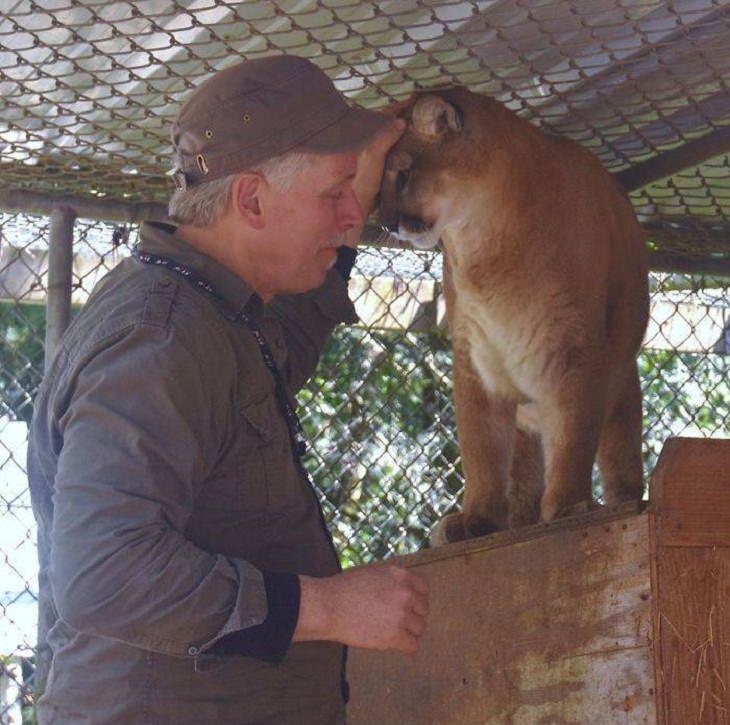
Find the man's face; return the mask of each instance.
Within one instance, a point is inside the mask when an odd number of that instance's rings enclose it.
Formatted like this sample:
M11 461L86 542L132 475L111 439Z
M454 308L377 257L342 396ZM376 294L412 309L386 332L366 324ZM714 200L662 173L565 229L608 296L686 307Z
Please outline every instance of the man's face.
M288 293L303 292L317 287L322 284L328 271L335 264L337 247L341 246L343 233L363 223L363 216L353 191L352 182L357 169L357 153L315 156L298 175L290 189L282 192L267 184L263 199L266 223L266 234L257 251L257 266L266 276L266 285L271 293Z

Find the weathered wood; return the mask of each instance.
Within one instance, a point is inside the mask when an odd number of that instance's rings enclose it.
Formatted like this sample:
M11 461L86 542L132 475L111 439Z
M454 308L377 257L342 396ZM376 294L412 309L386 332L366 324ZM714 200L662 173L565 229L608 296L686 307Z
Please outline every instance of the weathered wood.
M651 483L651 506L647 513L636 514L631 506L499 534L401 558L400 563L420 571L429 581L432 595L429 628L415 657L352 650L350 661L351 700L350 724L447 725L562 723L581 724L730 725L730 440L674 439L666 444Z
M657 608L655 629L658 645L658 687L661 703L662 725L730 725L730 711L728 693L730 686L730 549L726 547L664 547L657 558Z
M730 725L730 476L730 440L688 439L672 439L665 444L652 481L651 533L654 562L652 574L656 677L658 693L657 706L661 725Z
M516 541L517 532L451 546L400 559L402 564L416 568L428 578L431 590L430 627L415 658L352 650L349 669L352 692L349 723L466 725L472 723L655 723L654 676L651 644L650 569L648 516L623 513L605 513L606 520L568 521L554 527L536 527Z
M547 536L556 535L570 531L583 530L587 527L608 525L641 512L645 507L644 503L627 502L614 507L602 507L591 512L562 518L550 523L539 523L529 526L497 532L488 536L466 540L446 546L425 549L395 560L405 566L423 565L433 561L440 561L446 558L454 558L534 540Z
M730 441L719 439L677 438L668 440L663 449L651 482L652 505L660 513L657 530L658 544L662 546L730 546Z

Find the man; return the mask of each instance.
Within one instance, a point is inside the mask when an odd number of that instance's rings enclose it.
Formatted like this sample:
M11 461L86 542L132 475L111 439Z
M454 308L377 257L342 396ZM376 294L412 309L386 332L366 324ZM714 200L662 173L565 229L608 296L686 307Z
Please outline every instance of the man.
M314 369L322 346L337 323L356 319L346 291L357 236L377 193L385 154L402 129L386 115L350 108L321 71L304 59L283 56L241 63L213 76L190 96L173 127L176 189L169 208L178 225L144 224L137 254L104 277L69 330L38 394L30 441L29 478L39 529L41 603L53 664L38 708L41 724L212 723L344 723L344 645L415 652L428 610L426 585L418 575L390 565L341 572L318 502L300 461L302 441L292 398Z

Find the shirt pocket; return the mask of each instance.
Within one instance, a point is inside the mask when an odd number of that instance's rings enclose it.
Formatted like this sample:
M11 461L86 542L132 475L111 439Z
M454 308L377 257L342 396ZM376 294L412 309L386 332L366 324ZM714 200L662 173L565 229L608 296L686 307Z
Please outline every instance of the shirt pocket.
M258 401L238 402L236 406L238 432L232 458L235 474L231 493L234 505L239 509L255 513L272 512L286 507L291 497L293 468L293 460L287 425L272 395Z
M286 422L279 410L272 390L263 399L252 401L239 401L234 402L233 432L215 469L206 481L204 491L198 500L201 508L229 514L237 514L237 518L266 517L294 503L297 475Z
M287 423L273 395L257 402L241 404L237 407L241 417L243 434L245 438L238 457L240 476L243 486L243 500L248 502L250 494L255 496L255 502L259 501L259 492L263 490L266 510L271 513L296 505L296 493L298 476Z

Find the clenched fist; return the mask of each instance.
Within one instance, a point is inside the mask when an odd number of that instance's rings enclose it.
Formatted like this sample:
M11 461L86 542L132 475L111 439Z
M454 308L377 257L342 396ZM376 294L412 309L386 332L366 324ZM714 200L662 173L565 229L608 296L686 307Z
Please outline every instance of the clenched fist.
M392 565L375 565L350 569L334 577L320 578L300 576L301 589L300 616L292 641L317 640L330 640L356 647L382 650L393 649L409 654L415 653L420 639L426 628L426 619L429 611L427 583L423 577L407 569Z

